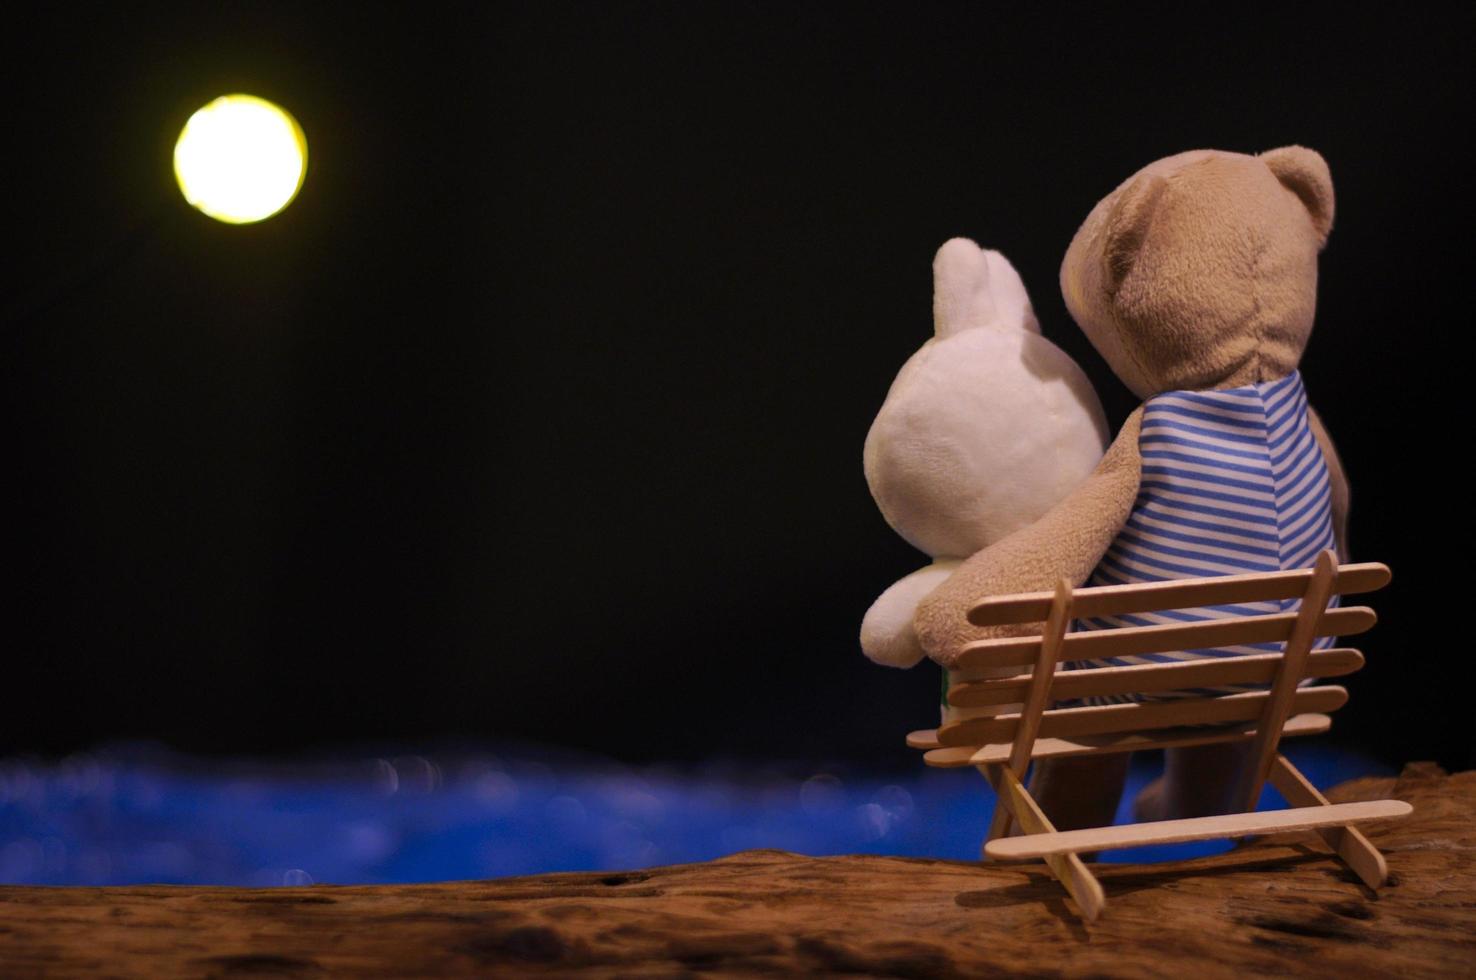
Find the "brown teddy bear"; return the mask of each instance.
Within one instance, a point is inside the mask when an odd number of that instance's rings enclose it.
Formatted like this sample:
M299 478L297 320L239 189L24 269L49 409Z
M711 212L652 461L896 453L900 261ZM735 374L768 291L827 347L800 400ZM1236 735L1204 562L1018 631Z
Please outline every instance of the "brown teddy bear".
M966 559L946 582L919 604L913 626L924 651L947 669L970 641L1001 635L1002 630L970 627L967 609L982 596L1052 589L1056 580L1098 585L1306 567L1323 547L1345 551L1348 490L1334 446L1308 403L1297 368L1314 322L1318 256L1331 228L1335 203L1328 167L1315 151L1293 145L1255 156L1206 149L1157 160L1123 183L1093 209L1066 252L1059 277L1068 310L1119 378L1142 399L1091 476L1042 518ZM1060 830L1110 824L1126 773L1125 754L1055 760L1037 767L1036 796ZM1165 778L1139 796L1139 820L1225 812L1242 747L1213 746L1168 752ZM1077 630L1169 621L1149 616L1074 623ZM1177 619L1211 618L1227 611L1211 608L1173 613ZM1252 652L1251 648L1182 652L1182 658ZM1290 603L1267 603L1267 612L1296 607ZM1128 658L1078 666L1135 663Z

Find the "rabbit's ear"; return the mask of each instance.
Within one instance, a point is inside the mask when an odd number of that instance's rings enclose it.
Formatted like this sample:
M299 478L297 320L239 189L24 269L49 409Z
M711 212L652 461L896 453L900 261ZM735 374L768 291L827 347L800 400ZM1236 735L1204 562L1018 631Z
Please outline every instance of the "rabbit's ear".
M996 310L990 288L990 268L985 253L973 241L963 238L954 238L945 243L937 252L933 263L934 281L934 309L935 336L942 338L972 327L987 325L996 319Z
M984 252L990 272L988 282L999 326L1006 328L1022 329L1039 334L1040 328L1021 277L1009 261L998 251L988 249Z

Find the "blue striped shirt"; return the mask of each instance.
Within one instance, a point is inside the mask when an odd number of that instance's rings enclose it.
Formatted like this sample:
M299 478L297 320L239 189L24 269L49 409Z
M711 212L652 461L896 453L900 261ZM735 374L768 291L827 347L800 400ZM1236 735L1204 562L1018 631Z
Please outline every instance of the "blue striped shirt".
M1087 585L1118 585L1196 577L1309 568L1320 551L1334 547L1329 480L1324 458L1308 423L1307 398L1298 372L1275 381L1225 390L1168 392L1151 397L1144 405L1140 438L1142 469L1139 493L1127 522L1102 558ZM1259 602L1077 620L1074 631L1199 621L1233 615L1295 611L1300 600ZM1280 651L1282 643L1267 643L1085 661L1069 668L1116 666ZM1236 691L1244 686L1189 691L1099 697L1076 703L1100 704ZM1333 638L1321 639L1318 648L1330 646Z

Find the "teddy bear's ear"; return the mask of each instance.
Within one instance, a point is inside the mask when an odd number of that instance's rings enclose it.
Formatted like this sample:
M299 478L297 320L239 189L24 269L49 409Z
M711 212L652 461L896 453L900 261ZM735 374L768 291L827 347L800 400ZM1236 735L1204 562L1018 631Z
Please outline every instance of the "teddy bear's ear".
M987 257L977 244L967 238L954 238L945 243L937 252L933 263L935 335L941 338L972 327L988 324L996 318L996 310L990 290L990 272Z
M1310 149L1295 145L1264 152L1260 157L1280 183L1295 194L1307 209L1319 238L1319 244L1325 244L1332 226L1335 206L1333 188L1329 168L1320 154Z
M1144 241L1155 210L1168 183L1161 175L1144 173L1138 176L1119 192L1105 221L1103 256L1106 289L1114 295L1131 270Z

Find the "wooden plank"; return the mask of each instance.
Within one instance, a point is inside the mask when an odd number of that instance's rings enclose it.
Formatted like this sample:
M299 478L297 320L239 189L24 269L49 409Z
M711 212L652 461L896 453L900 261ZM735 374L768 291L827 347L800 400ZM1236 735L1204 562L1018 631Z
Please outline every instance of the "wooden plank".
M1030 763L1032 750L1042 715L1050 698L1053 677L1059 657L1061 644L1070 625L1072 612L1072 585L1063 577L1058 583L1042 636L1037 657L1015 728L1016 732L1007 765L1014 774L1022 780ZM996 807L986 840L1003 836L1008 832L1009 814L1007 807Z
M1311 568L1270 573L1216 576L1123 586L1107 586L1077 589L1072 602L1079 617L1092 618L1152 611L1298 598L1304 594L1312 573ZM969 621L978 627L1042 622L1048 614L1053 592L1037 592L992 597L982 600L969 611ZM1390 582L1391 571L1382 563L1360 563L1340 566L1335 594L1348 595L1378 591Z
M1211 697L1194 697L1094 707L1054 709L1042 714L1038 737L1059 738L1150 730L1196 724L1226 724L1250 721L1260 718L1269 699L1269 692L1262 691ZM1015 740L1019 714L1011 713L998 716L966 719L945 724L938 729L938 740L942 746L965 745L980 746ZM1292 703L1295 713L1335 711L1346 703L1347 691L1339 685L1302 688L1296 691Z
M972 765L971 759L975 751L974 747L968 746L951 746L930 750L925 753L923 757L925 764L938 768L959 768ZM1006 744L1002 749L1003 755L1007 758L1010 746ZM1000 758L996 763L1003 762Z
M1076 853L1050 855L1046 860L1047 865L1075 901L1084 919L1089 922L1097 919L1105 906L1105 896L1100 884L1087 868ZM1022 827L1030 836L1055 834L1055 829L1015 774L1005 767L999 767L1001 788L1000 801L1012 811ZM986 853L992 845L1003 841L1030 839L1021 837L1003 838L988 842Z
M1253 737L1255 730L1254 723L1226 726L1189 726L1148 732L1101 736L1085 736L1074 739L1037 739L1034 759L1072 755L1109 754L1116 752L1161 749L1246 741ZM1330 728L1331 720L1327 714L1308 713L1291 718L1283 730L1283 738L1325 733ZM993 745L975 749L966 764L984 765L995 761L1008 750L1008 745ZM951 748L938 751L955 751Z
M1083 660L1283 641L1288 640L1299 616L1295 612L1248 616L1237 616L1186 623L1083 631L1069 634L1062 643L1061 660ZM965 647L955 666L961 670L1017 666L1033 663L1040 649L1039 636L979 640ZM1375 612L1369 607L1347 607L1325 611L1316 624L1316 636L1347 636L1365 632L1377 622Z
M1111 754L1117 752L1160 749L1250 740L1255 730L1254 723L1224 726L1189 726L1145 732L1070 738L1037 738L1033 759L1075 755ZM935 748L925 752L924 760L927 765L939 768L981 767L1006 761L1011 747L1009 743L981 746L952 746ZM1283 729L1283 738L1326 733L1331 728L1331 719L1327 714L1310 713L1294 716Z
M988 860L984 852L985 847L990 840L1018 832L1019 824L1012 821L1012 812L1009 806L1003 801L1004 791L1002 787L1002 771L1004 767L1004 759L994 764L977 766L978 771L989 783L995 794L996 801L988 828L980 846L980 861ZM1004 746L1007 754L1011 746Z
M936 729L924 729L908 733L906 740L907 746L914 749L929 750L938 748L942 745L937 738Z
M1044 858L1087 851L1096 851L1314 829L1338 824L1403 817L1413 811L1409 804L1398 799L1365 802L1319 805L1284 810L1183 819L1022 836L991 841L986 849L989 857L1002 860Z
M1249 759L1240 776L1235 799L1239 801L1238 809L1247 812L1255 810L1264 785L1271 772L1282 727L1293 711L1292 702L1299 681L1304 675L1305 662L1319 633L1319 621L1325 616L1337 575L1337 559L1333 551L1325 550L1319 554L1298 612L1295 625L1285 646L1283 659L1263 710Z
M1378 890L1388 879L1387 864L1383 856L1360 830L1351 826L1330 826L1316 829L1324 842L1350 867L1369 888ZM1270 776L1271 782L1291 805L1301 807L1328 805L1329 801L1290 761L1278 752Z
M1163 663L1060 672L1055 677L1051 692L1053 699L1062 700L1100 695L1179 690L1235 684L1271 684L1282 656L1279 652L1225 658L1203 658L1175 663ZM1020 674L1010 677L971 681L949 686L948 703L956 707L979 707L1022 702L1031 674ZM1343 676L1356 672L1364 665L1364 657L1355 649L1340 648L1312 652L1303 676L1323 678Z

